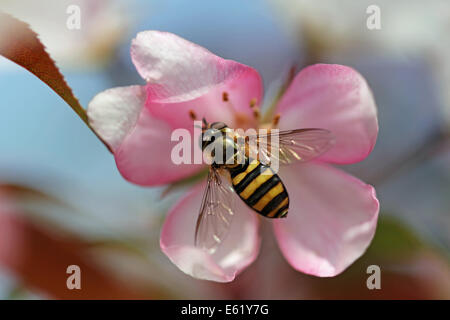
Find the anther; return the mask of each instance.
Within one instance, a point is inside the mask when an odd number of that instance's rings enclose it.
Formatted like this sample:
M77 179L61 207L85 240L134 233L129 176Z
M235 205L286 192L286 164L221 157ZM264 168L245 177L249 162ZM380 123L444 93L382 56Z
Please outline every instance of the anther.
M252 108L253 112L253 115L256 120L259 120L260 118L260 111L258 107L254 107Z
M257 101L256 98L252 98L250 101L249 105L253 112L253 115L256 120L259 120L260 118L260 111L258 107L256 105Z
M189 115L192 120L196 120L197 118L196 114L193 110L189 110Z
M272 122L272 124L275 128L278 124L280 119L280 114L276 114L273 119Z
M225 102L228 102L229 101L229 97L228 92L223 92L222 96L222 100Z

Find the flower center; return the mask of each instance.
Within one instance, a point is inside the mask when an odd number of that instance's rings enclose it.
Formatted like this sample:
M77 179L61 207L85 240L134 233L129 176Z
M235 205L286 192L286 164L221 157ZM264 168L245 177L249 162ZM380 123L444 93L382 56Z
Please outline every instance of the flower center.
M249 128L253 127L257 129L261 128L270 130L271 129L278 128L280 118L280 114L270 115L271 110L268 110L264 116L261 115L261 110L257 103L257 98L252 98L248 104L252 111L253 118L249 118L248 114L241 112L236 111L234 108L228 92L224 91L222 94L222 100L226 107L229 108L234 117L234 128ZM189 112L189 117L193 120L198 120L196 113L191 109ZM263 121L263 119L268 119L272 118L272 119L268 121Z

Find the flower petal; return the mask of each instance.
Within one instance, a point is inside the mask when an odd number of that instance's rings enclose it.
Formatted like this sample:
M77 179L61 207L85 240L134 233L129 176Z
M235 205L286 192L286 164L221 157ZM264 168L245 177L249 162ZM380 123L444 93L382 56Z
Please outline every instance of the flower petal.
M203 48L171 33L155 31L146 31L138 34L132 43L131 52L133 61L138 71L147 82L147 106L153 115L170 123L173 128L192 128L192 122L188 111L193 110L199 119L205 117L208 122L221 121L225 122L230 126L251 126L248 122L253 120L252 111L249 107L252 98L257 105L261 103L263 92L262 80L259 74L255 69L231 60L222 59ZM227 94L228 101L223 101L224 93Z
M116 151L124 139L137 122L142 108L144 107L145 97L145 88L140 86L130 86L126 87L119 87L106 90L96 95L89 104L87 111L89 122L94 129L110 146L114 152Z
M376 197L374 188L340 170L324 164L313 163L295 165L280 172L290 196L290 211L287 218L274 221L274 229L281 251L290 264L297 270L309 274L322 277L334 276L342 272L364 253L371 241L375 232L379 209L379 203Z
M88 110L89 122L96 131L111 147L114 152L116 163L119 171L128 181L142 185L160 185L186 177L200 170L202 166L185 164L175 165L171 160L171 151L174 145L171 141L172 130L168 124L151 116L149 110L144 107L146 96L145 87L137 86L129 86L110 89L100 93L89 103Z
M132 131L126 137L120 147L115 153L116 164L123 177L129 181L140 185L149 186L160 185L173 182L190 176L205 167L199 164L176 164L172 161L171 152L175 145L180 142L171 142L172 128L162 120L156 119L151 115L147 108L143 108L136 125ZM197 147L194 141L191 145L191 155L194 154L193 148Z
M161 235L160 244L162 250L176 266L186 273L196 278L220 282L231 282L237 274L254 261L259 251L260 239L258 232L259 221L257 215L253 212L241 201L237 198L235 214L229 233L221 245L214 254L210 254L194 245L195 227L206 183L202 183L196 186L171 209L164 224Z
M190 115L190 111L194 112L199 121L204 117L210 123L218 121L226 123L229 127L236 128L247 128L256 126L256 122L249 104L253 99L257 105L261 102L263 92L262 83L257 73L249 72L211 87L207 92L193 99L179 102L170 102L172 103L160 102L155 95L155 88L152 84L147 86L148 94L146 105L153 116L168 123L174 128L183 128L192 129L193 125ZM224 93L226 93L228 101L223 100Z
M141 76L149 83L148 91L152 91L152 100L160 102L178 102L195 99L209 91L212 87L221 83L252 74L256 81L260 81L259 75L254 69L231 60L222 59L203 48L171 33L156 31L145 31L137 34L136 38L132 40L131 52L132 60ZM240 89L245 91L245 87Z
M312 128L324 128L332 131L336 138L336 145L319 159L324 161L342 164L354 163L363 160L372 150L375 144L378 132L377 110L372 94L364 78L352 68L339 65L317 64L306 68L297 75L278 104L277 111L281 114L280 129Z

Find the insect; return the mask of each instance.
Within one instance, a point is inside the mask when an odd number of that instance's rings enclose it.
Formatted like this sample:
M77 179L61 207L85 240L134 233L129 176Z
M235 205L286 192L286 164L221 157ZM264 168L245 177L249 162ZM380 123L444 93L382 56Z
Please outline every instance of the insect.
M284 165L299 162L306 162L319 156L328 150L334 143L333 135L327 130L314 128L280 131L269 131L265 134L244 137L238 135L223 122L208 123L203 119L202 135L200 141L203 152L207 151L211 161L207 181L195 229L195 245L213 254L227 235L231 225L232 218L236 214L233 208L235 194L254 211L267 218L283 218L287 216L289 208L289 196L286 188L278 174L271 168L269 159L275 160ZM256 146L258 147L257 156L248 152ZM252 146L247 142L251 139L257 143ZM222 150L219 155L215 150ZM238 143L239 138L241 142L243 138L244 143Z

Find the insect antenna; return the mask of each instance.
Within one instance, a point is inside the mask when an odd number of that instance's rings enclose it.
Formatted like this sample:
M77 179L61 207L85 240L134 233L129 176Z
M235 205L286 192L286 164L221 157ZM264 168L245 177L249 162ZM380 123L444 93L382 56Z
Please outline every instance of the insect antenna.
M203 124L203 128L207 128L208 126L208 124L205 118L205 117L202 118Z

